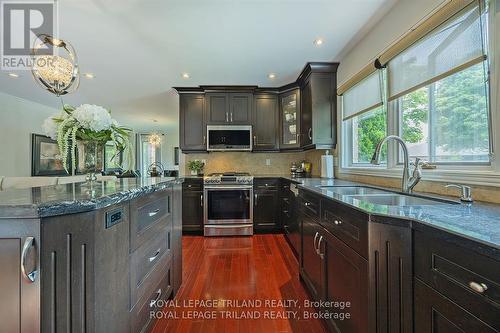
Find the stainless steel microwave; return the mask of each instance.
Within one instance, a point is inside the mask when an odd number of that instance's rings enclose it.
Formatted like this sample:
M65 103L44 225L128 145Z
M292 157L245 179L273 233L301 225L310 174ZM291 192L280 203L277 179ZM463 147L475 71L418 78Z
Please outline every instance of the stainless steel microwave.
M252 151L252 125L207 125L207 151Z

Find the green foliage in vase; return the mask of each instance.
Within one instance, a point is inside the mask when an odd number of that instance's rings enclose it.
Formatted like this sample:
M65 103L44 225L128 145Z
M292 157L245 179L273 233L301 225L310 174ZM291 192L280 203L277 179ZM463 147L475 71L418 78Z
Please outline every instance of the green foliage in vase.
M204 164L202 161L198 160L191 160L193 161L189 161L187 165L189 170L198 172L198 173L204 168Z

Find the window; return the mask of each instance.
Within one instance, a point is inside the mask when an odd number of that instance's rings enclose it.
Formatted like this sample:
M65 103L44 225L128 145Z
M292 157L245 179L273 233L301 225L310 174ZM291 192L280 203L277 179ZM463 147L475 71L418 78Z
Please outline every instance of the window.
M488 39L487 30L488 25L487 10L475 2L470 6L465 8L409 47L392 58L383 70L378 70L348 90L344 92L342 101L344 113L342 128L343 147L342 160L342 167L371 166L370 161L376 144L388 134L400 135L408 145L410 157L418 157L435 164L452 165L481 165L490 164L491 136L488 77L487 43ZM402 162L402 151L391 145L385 145L382 157L386 159L386 165L392 167ZM372 98L377 92L380 99ZM377 86L373 79L379 77Z
M487 90L485 86L483 64L477 64L432 84L418 89L399 98L396 103L399 123L398 133L408 144L410 156L419 157L433 163L489 163L489 136ZM402 162L400 153L399 162Z

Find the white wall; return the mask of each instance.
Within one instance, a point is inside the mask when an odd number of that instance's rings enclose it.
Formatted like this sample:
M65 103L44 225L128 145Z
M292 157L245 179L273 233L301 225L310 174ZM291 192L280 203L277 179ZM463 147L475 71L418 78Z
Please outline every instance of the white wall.
M342 83L358 72L367 64L374 60L374 58L427 15L440 5L445 0L399 0L393 7L359 42L340 59L340 65L338 71L338 83Z
M178 166L174 166L174 147L179 147L179 136L178 127L177 129L165 132L162 138L161 155L162 163L167 170L178 170Z
M48 117L60 111L60 110L43 105L0 92L0 176L31 176L31 133L43 134L41 126L44 120Z

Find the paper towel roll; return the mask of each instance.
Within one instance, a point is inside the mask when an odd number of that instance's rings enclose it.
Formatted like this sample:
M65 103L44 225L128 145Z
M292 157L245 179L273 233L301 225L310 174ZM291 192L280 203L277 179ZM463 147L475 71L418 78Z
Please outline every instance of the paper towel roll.
M333 155L329 155L329 151L326 151L326 154L321 156L321 178L334 178L334 162Z

